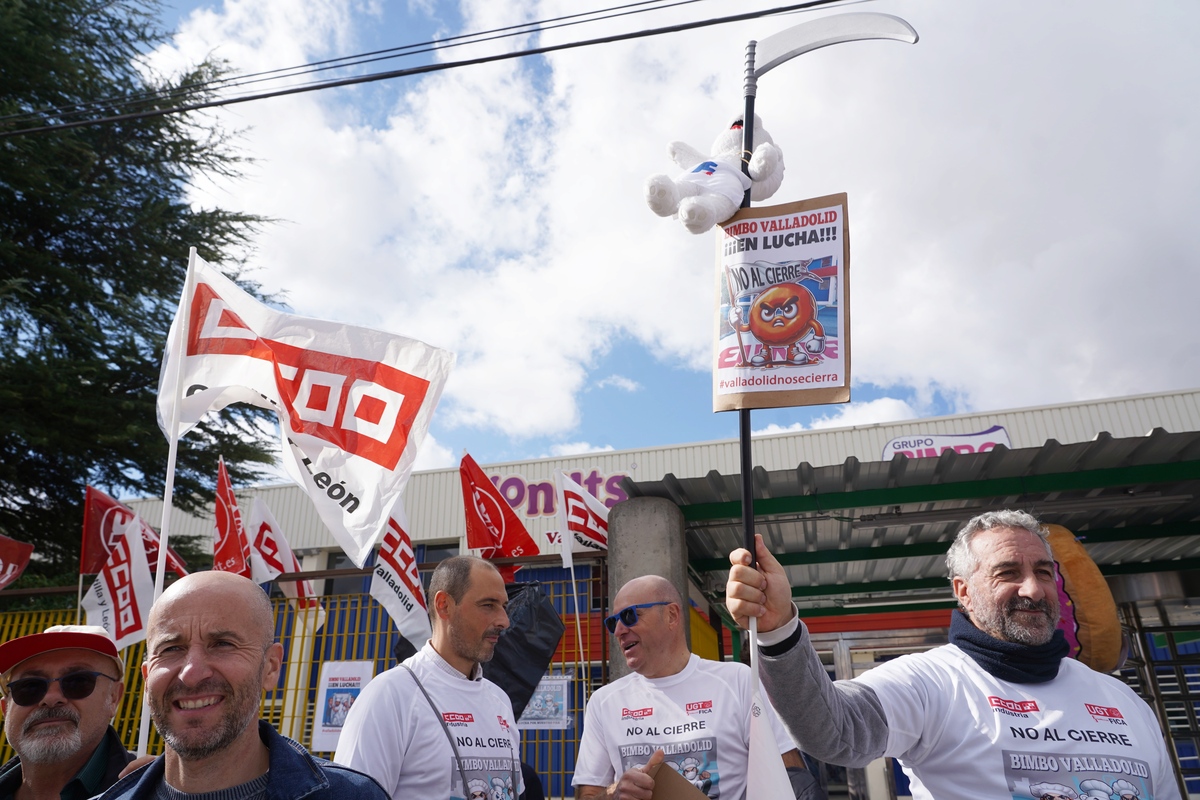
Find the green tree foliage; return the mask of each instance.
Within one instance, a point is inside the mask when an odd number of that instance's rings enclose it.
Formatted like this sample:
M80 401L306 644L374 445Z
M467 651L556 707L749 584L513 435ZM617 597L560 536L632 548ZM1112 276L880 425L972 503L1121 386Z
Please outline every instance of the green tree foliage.
M0 139L0 532L36 545L33 573L74 576L77 569L85 485L89 483L113 495L162 494L168 445L156 424L155 404L162 350L181 293L189 245L209 262L237 266L259 218L189 204L185 192L199 174L235 174L239 162L225 134L206 125L202 118L168 115ZM76 120L86 102L89 116L124 114L205 99L205 83L220 75L221 66L206 62L187 75L149 78L138 57L162 41L155 4L141 0L0 0L0 132ZM259 411L233 408L187 436L181 444L175 486L176 504L189 509L212 501L218 454L223 454L235 484L253 479L272 458Z

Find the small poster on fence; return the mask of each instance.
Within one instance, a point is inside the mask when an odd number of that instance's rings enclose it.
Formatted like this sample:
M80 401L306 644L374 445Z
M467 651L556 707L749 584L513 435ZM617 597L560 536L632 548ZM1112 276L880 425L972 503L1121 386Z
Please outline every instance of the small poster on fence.
M714 373L714 411L848 402L850 398L849 251L845 193L774 206L743 209L722 225L718 237Z
M570 727L569 702L571 677L566 675L557 675L547 674L542 677L531 698L518 721L518 729L565 729Z
M317 705L314 711L314 721L310 748L315 752L330 752L336 750L341 731L349 711L361 691L373 677L373 661L330 661L322 664L317 693Z

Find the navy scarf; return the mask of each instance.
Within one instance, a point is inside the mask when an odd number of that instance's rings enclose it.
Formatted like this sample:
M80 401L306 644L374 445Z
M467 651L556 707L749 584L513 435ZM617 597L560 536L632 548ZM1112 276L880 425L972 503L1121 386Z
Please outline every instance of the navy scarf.
M965 652L982 668L995 677L1012 683L1043 683L1053 680L1057 675L1061 659L1069 653L1069 646L1062 631L1057 629L1048 643L1033 646L998 640L980 630L960 610L953 610L949 638L950 642Z

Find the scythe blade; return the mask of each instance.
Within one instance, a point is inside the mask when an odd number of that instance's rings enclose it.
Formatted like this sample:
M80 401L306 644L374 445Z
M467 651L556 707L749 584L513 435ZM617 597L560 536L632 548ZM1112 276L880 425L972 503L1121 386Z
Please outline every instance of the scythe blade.
M918 34L906 21L891 15L876 13L848 13L817 19L794 26L757 42L756 47L754 77L758 78L773 68L799 55L831 45L852 41L875 39L888 39L911 43L918 42Z

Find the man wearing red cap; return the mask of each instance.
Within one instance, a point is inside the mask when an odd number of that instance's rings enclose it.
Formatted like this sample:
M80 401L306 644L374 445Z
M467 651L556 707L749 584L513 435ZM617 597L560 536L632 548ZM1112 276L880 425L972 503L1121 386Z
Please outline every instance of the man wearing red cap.
M17 638L0 645L0 707L3 711L5 736L18 755L0 768L0 800L85 800L109 788L134 756L126 750L110 723L123 694L124 667L114 642L103 628L91 626L54 626L41 633Z

